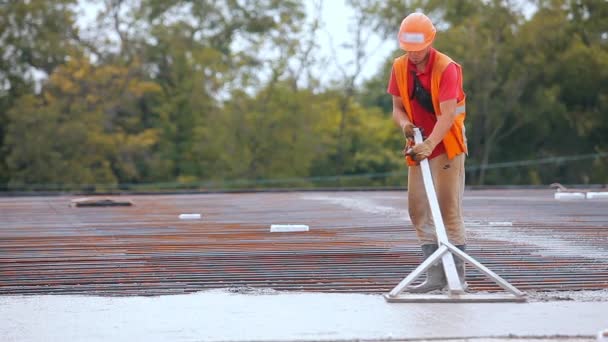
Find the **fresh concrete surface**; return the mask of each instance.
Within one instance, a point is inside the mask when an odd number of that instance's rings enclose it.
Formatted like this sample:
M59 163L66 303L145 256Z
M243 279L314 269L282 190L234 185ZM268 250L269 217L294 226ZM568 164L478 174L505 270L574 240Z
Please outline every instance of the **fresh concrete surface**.
M379 295L312 293L282 293L271 291L214 290L192 294L154 297L102 297L80 296L0 296L0 341L6 341L250 341L351 341L355 340L390 341L409 340L496 341L512 340L521 341L594 341L598 331L608 328L608 301L532 301L527 303L473 304L389 304Z

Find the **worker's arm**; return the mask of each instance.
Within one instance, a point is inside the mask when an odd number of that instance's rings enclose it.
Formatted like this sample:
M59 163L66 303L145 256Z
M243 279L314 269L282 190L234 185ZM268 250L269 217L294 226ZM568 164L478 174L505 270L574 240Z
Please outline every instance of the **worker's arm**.
M414 160L419 161L429 157L434 149L443 139L452 126L456 117L456 108L457 104L456 99L452 99L440 103L441 114L437 116L437 121L430 136L421 144L416 144L412 149L407 152Z
M413 130L414 126L411 122L408 117L402 101L401 97L396 96L392 96L393 100L393 119L396 124L400 127L405 136L409 139L413 139Z
M432 143L434 147L438 145L443 139L453 124L456 117L456 110L457 104L456 99L452 99L440 103L441 115L437 115L437 121L430 136L428 138Z

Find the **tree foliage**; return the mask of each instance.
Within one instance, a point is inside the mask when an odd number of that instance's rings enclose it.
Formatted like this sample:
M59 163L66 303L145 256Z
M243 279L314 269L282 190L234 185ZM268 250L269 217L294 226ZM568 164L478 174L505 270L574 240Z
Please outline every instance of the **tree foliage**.
M48 1L42 0L20 1L11 0L0 3L0 44L1 48L0 59L0 143L5 139L6 129L10 122L6 114L15 104L15 99L24 94L32 94L35 90L36 77L48 75L57 67L66 62L67 55L78 53L78 46L74 39L77 35L77 30L75 26L75 15L72 8L76 0L68 0ZM11 178L6 165L6 147L0 147L0 182L6 182Z
M152 113L142 110L142 103L149 97L154 97L160 90L157 84L143 80L138 76L139 68L135 65L130 68L114 66L93 66L85 59L72 59L54 72L38 97L30 94L22 96L8 113L9 121L5 143L8 150L7 163L11 178L11 185L32 184L112 184L120 181L129 182L144 177L157 156L153 153L159 142L159 133L155 125L157 120Z

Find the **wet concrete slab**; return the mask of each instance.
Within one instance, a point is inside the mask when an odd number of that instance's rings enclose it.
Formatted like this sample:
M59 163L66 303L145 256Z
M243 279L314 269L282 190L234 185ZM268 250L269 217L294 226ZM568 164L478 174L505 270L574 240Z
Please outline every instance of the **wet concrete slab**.
M276 292L271 290L214 290L194 294L148 297L43 296L0 296L0 341L7 341L233 341L310 341L434 339L451 338L455 339L498 340L519 337L523 340L553 339L566 337L572 341L592 340L598 331L608 328L608 301L540 301L525 303L473 304L389 304L380 295Z

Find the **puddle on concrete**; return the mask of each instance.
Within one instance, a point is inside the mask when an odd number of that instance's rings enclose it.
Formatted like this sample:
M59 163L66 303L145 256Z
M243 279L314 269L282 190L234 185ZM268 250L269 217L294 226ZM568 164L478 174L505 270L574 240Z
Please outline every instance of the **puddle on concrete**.
M488 304L389 304L379 295L312 293L256 292L250 289L243 294L233 288L229 291L210 291L193 294L153 297L20 296L0 296L0 340L8 341L206 341L336 340L456 337L479 336L506 336L510 334L518 336L591 336L608 326L608 304L600 302L576 302L572 301Z
M349 209L353 210L357 210L368 213L382 215L387 218L397 219L401 222L411 222L409 215L407 210L392 207L378 204L371 199L367 199L352 197L320 195L302 195L301 198L305 200L323 201Z
M537 253L542 256L555 257L582 257L604 261L608 259L608 250L590 245L563 239L557 231L555 235L550 236L527 229L508 226L500 227L500 229L487 229L488 224L484 222L475 221L465 222L467 229L467 233L472 237L477 237L485 239L500 241L505 241L516 244L531 245L538 247Z
M530 230L513 227L512 220L498 220L486 221L465 219L468 236L499 241L505 241L517 244L533 245L538 247L538 253L543 256L562 257L566 256L583 257L600 260L608 260L608 250L563 239L557 234L549 238L544 234L540 234ZM323 201L335 205L372 214L381 215L387 219L387 222L412 224L407 210L379 204L372 199L340 196L332 196L321 194L305 194L300 198L307 200ZM497 226L497 223L502 223L500 229L488 229L489 226Z

